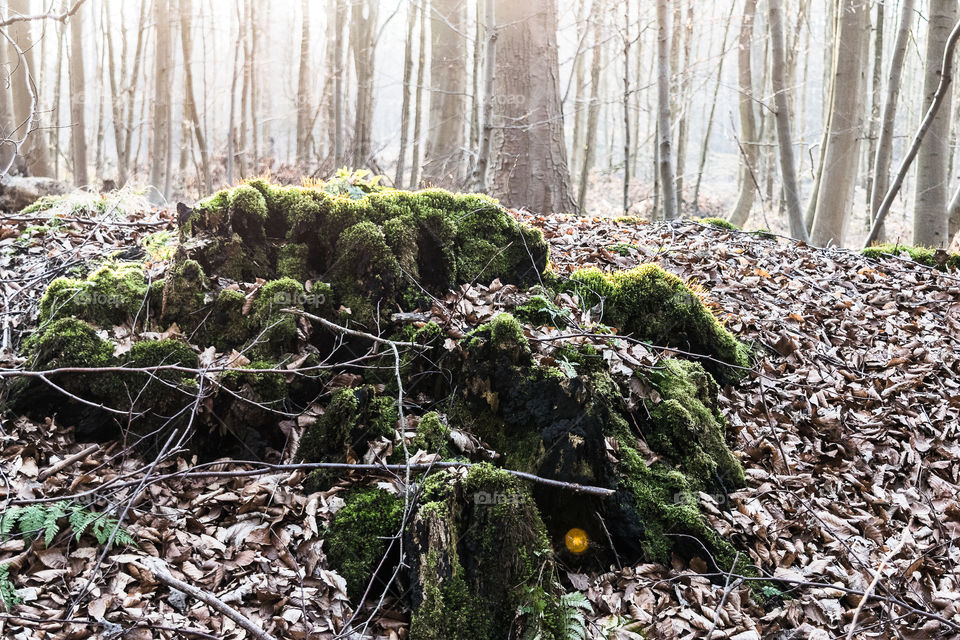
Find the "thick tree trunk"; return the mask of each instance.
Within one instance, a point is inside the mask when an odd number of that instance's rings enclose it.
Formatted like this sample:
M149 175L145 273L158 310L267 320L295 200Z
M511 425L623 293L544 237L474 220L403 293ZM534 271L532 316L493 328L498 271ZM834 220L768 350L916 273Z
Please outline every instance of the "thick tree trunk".
M790 100L784 78L785 62L783 29L781 12L782 8L782 0L768 0L769 18L769 27L771 36L772 58L771 78L775 99L777 132L783 193L789 221L791 236L797 239L808 241L809 237L803 221L793 148L792 129L790 122Z
M369 164L372 154L372 133L374 94L373 80L376 40L375 36L378 17L378 1L365 2L354 0L351 13L350 45L353 53L354 69L357 81L357 94L355 111L353 161L354 168L364 168Z
M658 42L658 73L657 77L658 97L658 115L657 119L658 139L658 168L663 198L663 218L669 221L678 218L674 168L672 156L670 100L670 36L669 13L666 0L657 0Z
M818 194L811 239L812 243L820 247L829 244L843 245L845 224L850 210L857 174L862 123L861 112L864 81L863 38L868 36L867 5L861 0L841 0L839 24L834 61L834 88L831 106L824 164L829 170L823 173Z
M744 10L738 42L738 59L739 111L741 130L740 135L743 152L741 171L740 187L737 201L729 217L730 222L739 227L743 227L749 217L755 198L755 184L750 175L756 170L757 156L756 135L756 120L754 108L752 70L752 43L757 0L745 0Z
M155 193L167 198L169 194L165 185L169 183L168 161L171 148L170 138L172 121L170 110L172 54L170 27L171 14L168 10L167 3L161 0L154 0L154 20L156 31L155 58L155 76L153 114L153 140L151 158L150 183L156 189Z
M916 0L901 0L901 11L897 34L889 70L879 136L874 163L873 175L874 179L870 194L871 210L870 221L874 220L889 186L896 118L905 56L911 34L913 17L915 10ZM881 240L884 235L882 226L877 233Z
M569 212L575 209L570 187L559 88L559 66L556 37L556 0L528 3L511 0L496 0L496 13L499 34L496 50L496 96L501 99L496 120L501 127L509 128L509 135L498 136L497 157L492 192L510 206L523 206L539 212Z
M948 91L921 144L917 156L917 172L914 211L914 234L913 243L917 245L945 248L951 240L948 230L948 193L949 177L947 173L952 105L952 94ZM957 0L931 0L925 60L923 95L923 112L927 111L932 103L939 84L945 46L956 19Z
M13 97L15 138L20 139L26 134L26 139L20 150L27 175L46 176L52 175L50 160L44 135L36 130L39 126L39 100L37 92L37 85L34 75L36 68L34 63L32 27L34 21L22 21L9 26L8 32L23 54L21 62L13 66L11 76L9 80ZM27 15L31 14L29 0L8 0L8 15L20 14ZM31 99L31 93L27 88L28 82L34 89L34 100ZM8 55L12 58L17 55L8 49Z
M464 123L467 106L465 98L467 85L466 56L467 3L462 0L433 0L430 23L431 46L430 79L430 105L429 118L431 134L427 140L423 174L425 182L431 185L452 188L460 186L463 180L464 150Z
M78 186L83 186L89 183L87 167L87 152L85 118L85 95L93 96L93 91L87 92L84 70L83 48L84 44L83 31L83 6L70 18L70 84L71 98L70 102L71 130L71 151L73 182Z

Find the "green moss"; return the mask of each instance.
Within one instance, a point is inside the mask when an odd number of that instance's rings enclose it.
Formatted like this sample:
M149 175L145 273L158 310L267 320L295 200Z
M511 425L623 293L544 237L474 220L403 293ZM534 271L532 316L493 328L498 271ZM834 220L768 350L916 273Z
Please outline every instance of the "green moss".
M890 243L875 245L862 250L863 255L874 260L888 259L892 256L899 256L905 252L911 260L926 266L939 269L944 271L960 269L960 254L950 254L945 251L923 247L910 246Z
M173 339L161 339L159 340L142 340L134 343L129 352L124 356L125 364L134 368L144 368L164 366L179 366L192 369L198 368L199 360L197 355L188 344L182 341ZM173 370L163 370L155 372L151 376L146 374L137 374L130 377L133 381L132 387L138 387L149 384L152 392L164 393L165 385L157 383L155 379L172 382L187 383L195 378L194 374ZM155 396L150 402L156 402Z
M740 230L740 228L726 219L717 217L703 217L701 218L694 218L692 221L726 230Z
M515 309L514 313L516 317L523 321L541 326L554 326L562 329L568 325L570 314L569 310L560 308L544 295L537 294L533 296L526 302Z
M295 243L291 244L286 244L279 249L277 261L277 275L282 278L286 277L303 282L309 278L309 272L308 261L309 249L307 245L303 243Z
M75 318L61 318L47 325L40 331L29 338L24 345L24 351L31 363L31 370L42 370L69 367L104 367L114 365L113 346L110 342L99 337L95 328L86 322Z
M243 308L247 298L241 291L233 289L223 289L218 294L202 326L202 338L204 344L215 346L218 351L227 352L233 349L239 349L252 335L249 316L243 316Z
M136 314L145 306L147 295L147 285L143 272L143 266L139 263L109 263L93 271L86 279L58 278L51 283L39 303L39 321L43 323L58 318L73 316L100 326L111 326L123 323Z
M372 325L378 316L378 306L381 312L393 312L389 304L396 292L401 277L399 263L387 244L384 236L378 226L371 222L365 221L356 224L345 230L336 244L334 264L331 270L331 285L340 296L343 304L352 310L352 316L364 325Z
M700 296L676 276L667 272L656 264L645 264L636 268L608 275L594 268L582 269L573 274L567 288L578 294L586 306L602 305L602 321L617 327L624 333L653 344L672 347L707 356L733 366L728 368L711 361L704 362L710 371L725 381L740 379L743 369L750 366L750 350L730 333L703 302Z
M162 300L162 316L165 322L177 322L182 329L192 331L202 319L197 312L203 306L204 298L204 290L210 285L199 263L193 260L184 260L175 266L164 280L164 286Z
M450 435L450 430L437 412L429 412L421 417L416 430L416 435L411 443L411 451L422 449L430 453L438 453L443 459L449 456L447 445Z
M302 308L305 297L303 285L290 278L282 278L268 282L261 287L257 298L253 305L251 323L255 330L257 342L255 349L257 353L278 355L295 350L298 338L296 316L281 311L286 308Z
M267 371L260 373L249 371L236 371L232 370L224 373L220 382L235 391L247 384L253 392L255 401L264 404L274 404L281 401L287 397L287 385L283 374L275 371ZM280 368L279 364L263 361L253 361L242 369L271 370Z
M638 247L634 244L620 242L612 244L607 247L608 251L615 253L623 257L629 257Z
M404 501L385 491L377 488L352 491L345 499L345 504L334 517L325 540L327 544L327 556L331 565L346 581L350 597L357 602L365 590L389 544L389 539L401 533Z
M615 223L633 225L647 224L650 222L643 218L636 216L618 216L612 219Z
M320 417L315 423L307 428L300 445L298 456L307 462L339 461L345 459L349 448L361 456L368 441L381 437L394 438L399 415L394 398L376 395L372 386L367 386L356 389L342 389L336 392Z

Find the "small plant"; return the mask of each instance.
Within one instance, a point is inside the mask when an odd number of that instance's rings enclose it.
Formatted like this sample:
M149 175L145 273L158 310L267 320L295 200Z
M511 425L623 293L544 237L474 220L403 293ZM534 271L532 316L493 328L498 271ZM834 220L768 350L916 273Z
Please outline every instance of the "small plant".
M164 262L172 260L176 249L176 237L174 233L167 230L153 233L143 239L142 243L147 254L148 260L152 262Z
M99 544L106 544L113 535L113 543L124 545L135 545L134 539L126 529L119 527L116 518L103 513L98 513L81 504L65 501L24 506L16 506L6 509L0 516L0 540L9 538L15 530L21 535L37 538L43 537L45 544L49 545L62 528L61 520L65 518L71 532L77 540L86 533L91 534Z
M567 593L557 597L548 593L539 585L527 586L525 602L518 608L518 615L522 617L525 625L523 640L586 640L586 614L592 612L592 606L585 596L578 591Z
M0 566L0 600L7 610L20 602L20 598L17 594L13 583L9 575L9 566L5 564Z
M336 172L335 176L326 181L322 186L322 190L332 195L346 196L353 200L361 199L368 194L385 189L379 183L382 176L374 175L368 170L357 170L351 171L346 168L341 168Z

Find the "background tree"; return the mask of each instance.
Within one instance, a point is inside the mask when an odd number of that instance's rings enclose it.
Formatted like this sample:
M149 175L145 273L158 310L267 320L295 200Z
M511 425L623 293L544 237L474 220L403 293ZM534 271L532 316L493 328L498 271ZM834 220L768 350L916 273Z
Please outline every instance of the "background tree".
M466 99L467 79L466 57L467 3L463 0L433 0L430 15L430 109L429 113L430 135L427 140L422 179L428 184L455 188L463 183L464 151L464 135L468 112Z
M657 146L659 169L659 174L663 200L663 218L668 221L676 219L678 215L674 168L672 155L670 99L670 32L668 4L667 0L657 0L658 49L657 74L658 117L657 122L658 142Z
M37 86L34 70L36 69L32 29L33 21L24 21L12 24L7 31L22 55L8 51L10 70L9 80L13 99L14 127L14 136L19 137L28 134L20 152L23 162L22 170L28 175L53 175L48 150L42 135L28 135L42 126L39 113L40 107L27 88L28 82L34 89L34 98L38 99ZM30 0L9 0L7 14L11 16L30 14Z
M71 151L73 179L74 183L81 186L89 183L87 168L87 150L85 116L86 98L95 96L93 92L87 93L87 88L84 71L84 50L83 17L85 12L82 6L69 22L70 30L70 83Z
M156 35L154 66L153 120L152 124L153 136L150 183L156 190L156 194L164 198L168 197L170 178L168 168L171 150L171 140L172 118L170 111L170 91L172 76L171 17L167 4L164 0L154 0L153 9L153 16Z
M498 35L496 49L495 118L499 131L496 147L496 162L491 192L506 203L544 212L575 211L575 204L571 196L559 90L559 75L556 36L556 6L554 0L526 3L513 0L496 0L496 14Z

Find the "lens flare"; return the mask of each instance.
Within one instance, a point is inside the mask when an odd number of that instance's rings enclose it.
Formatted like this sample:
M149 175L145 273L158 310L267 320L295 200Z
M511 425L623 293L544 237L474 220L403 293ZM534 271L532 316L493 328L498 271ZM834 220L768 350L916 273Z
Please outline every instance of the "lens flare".
M565 545L570 552L576 554L581 554L585 552L589 545L589 539L587 533L583 530L579 528L572 528L565 534Z

